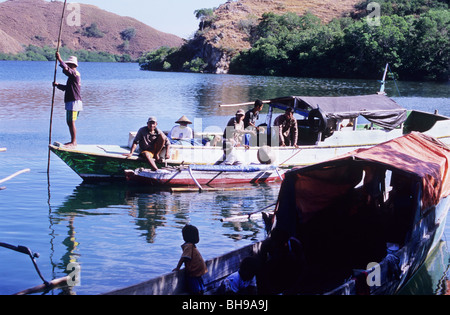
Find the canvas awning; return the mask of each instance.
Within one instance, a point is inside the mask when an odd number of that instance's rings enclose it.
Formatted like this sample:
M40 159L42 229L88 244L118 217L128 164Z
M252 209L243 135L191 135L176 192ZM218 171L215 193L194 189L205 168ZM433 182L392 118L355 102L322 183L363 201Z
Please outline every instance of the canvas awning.
M299 113L304 114L313 109L320 108L328 118L343 119L355 118L361 115L371 122L381 127L388 129L394 129L403 123L407 117L406 110L395 102L395 101L384 95L373 95L353 96L331 97L314 97L294 96L279 98L271 100L271 105L283 109L283 108L292 107Z
M299 217L304 220L322 209L335 205L338 197L346 196L352 192L362 180L366 186L377 175L378 170L391 170L394 177L400 174L400 178L410 178L406 182L411 183L415 188L414 183L421 183L421 206L423 211L437 204L444 198L450 196L450 148L437 140L421 133L414 132L409 134L367 149L360 149L349 153L341 157L321 163L287 172L281 188L276 212L277 224L289 231L295 231L296 220L292 218ZM381 182L375 186L379 188Z

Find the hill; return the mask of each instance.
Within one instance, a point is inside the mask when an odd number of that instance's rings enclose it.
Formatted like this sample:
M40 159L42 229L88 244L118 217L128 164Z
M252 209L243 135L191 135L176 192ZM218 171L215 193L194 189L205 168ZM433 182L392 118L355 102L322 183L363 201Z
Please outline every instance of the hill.
M62 45L73 50L82 50L104 52L117 55L128 54L134 58L140 57L143 52L155 49L162 46L177 47L183 45L183 39L174 35L161 32L133 18L120 16L106 11L92 5L80 4L79 26L72 26L64 22L62 40ZM16 54L24 51L26 46L31 45L42 47L46 46L56 47L63 3L58 1L30 0L10 0L0 3L0 52ZM70 14L74 15L74 10L66 10L65 21L70 20ZM74 19L71 24L77 24Z
M395 69L395 75L402 80L423 80L450 81L450 40L448 33L450 26L450 13L448 0L383 0L376 11L370 10L372 0L239 0L229 1L214 9L201 9L195 12L201 21L197 32L193 38L179 49L163 48L140 57L141 68L151 70L200 72L313 77L373 78L383 71L387 62Z
M330 0L239 0L237 1L228 1L216 9L210 27L203 34L206 40L212 43L216 47L223 47L227 49L237 50L248 49L251 47L248 37L247 29L252 25L256 25L264 13L271 12L275 14L283 14L287 12L291 12L300 15L310 12L321 19L325 23L339 17L348 16L355 11L355 6L362 0L342 0L338 1Z
M153 52L140 59L143 69L179 71L203 71L217 73L229 73L231 59L240 52L252 48L251 42L252 32L261 21L265 13L283 14L291 12L297 15L302 15L309 12L320 18L324 24L335 18L349 16L355 12L355 6L362 0L343 0L339 1L329 0L230 0L214 9L199 9L206 13L199 15L200 21L199 29L193 38L177 52L163 50L159 52Z
M216 64L216 73L228 73L230 60L236 52L252 48L249 39L251 28L257 25L261 19L264 13L271 12L277 14L282 14L290 12L300 15L309 12L319 17L325 24L335 18L348 16L355 11L355 7L361 0L343 0L339 1L329 0L236 0L238 1L229 0L214 11L214 16L210 18L207 28L202 32L197 33L197 43L192 43L195 45L207 46L209 48L201 50L207 54L199 57L205 60L210 65ZM218 51L222 51L219 55Z

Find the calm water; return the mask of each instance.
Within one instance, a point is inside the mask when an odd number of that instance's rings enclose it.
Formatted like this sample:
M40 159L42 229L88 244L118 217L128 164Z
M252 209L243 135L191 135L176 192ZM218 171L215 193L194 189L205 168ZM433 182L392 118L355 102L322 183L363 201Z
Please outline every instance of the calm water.
M27 246L41 255L37 262L46 280L67 275L65 269L70 262L78 262L81 266L81 285L71 289L74 294L97 294L139 282L172 271L180 257L182 240L181 229L187 222L196 225L200 231L199 249L206 260L265 238L261 221L238 223L221 223L221 218L255 211L276 202L279 185L256 186L249 190L183 194L139 189L122 184L107 184L87 185L61 161L52 154L50 178L47 178L47 150L54 62L0 62L0 147L7 147L8 151L0 154L0 179L27 167L32 171L4 184L8 188L0 193L0 242ZM136 64L116 64L87 63L79 65L82 76L85 109L78 122L78 143L95 144L127 144L129 131L134 131L143 126L150 115L158 116L160 129L169 130L181 115L202 119L202 128L217 126L221 129L236 110L219 108L220 104L237 103L289 95L351 95L375 93L379 88L378 81L309 79L293 78L147 72L140 71ZM441 114L450 115L450 84L399 82L400 97L393 83L388 82L387 92L406 108L432 111L437 108ZM29 259L24 255L0 248L0 294L10 294L41 283ZM69 140L65 119L62 93L57 91L53 123L52 141L65 142ZM442 279L448 267L448 252L445 246L440 259L435 259L428 270L436 270L434 278ZM432 294L439 291L435 281L422 281L416 290L406 292ZM65 82L65 77L58 72L58 82ZM446 238L450 240L450 226L448 221ZM48 294L61 294L58 290ZM430 274L425 269L425 278Z

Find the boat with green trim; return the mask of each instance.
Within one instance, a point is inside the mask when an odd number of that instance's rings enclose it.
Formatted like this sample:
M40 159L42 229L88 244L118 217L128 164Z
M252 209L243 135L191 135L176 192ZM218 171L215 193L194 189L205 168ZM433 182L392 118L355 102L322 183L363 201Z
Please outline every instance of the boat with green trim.
M234 148L234 154L241 164L272 164L282 169L306 166L335 157L360 148L367 148L416 131L432 136L445 143L450 144L450 118L434 113L428 113L414 110L408 111L386 95L374 94L374 95L330 97L313 97L291 96L264 101L269 107L264 131L257 134L253 133L258 145L249 147L243 146ZM129 146L110 145L79 145L75 148L68 148L59 144L50 145L50 150L59 157L81 177L85 180L125 180L124 171L148 167L147 163L136 155L128 158L123 155L129 152L129 147L135 133L130 133ZM196 145L205 141L205 133L196 134L196 141L188 144L171 144L170 158L165 161L158 167L188 165L212 165L221 163L225 158L220 137L214 144ZM298 129L297 146L286 147L278 145L278 127L273 125L272 118L278 109L283 111L289 108L294 109ZM252 104L242 103L240 107Z

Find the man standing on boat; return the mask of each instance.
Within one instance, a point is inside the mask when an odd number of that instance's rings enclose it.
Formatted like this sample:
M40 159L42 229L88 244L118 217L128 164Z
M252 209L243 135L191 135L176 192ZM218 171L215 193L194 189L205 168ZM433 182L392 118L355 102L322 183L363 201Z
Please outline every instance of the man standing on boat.
M166 135L162 131L157 128L157 118L152 116L148 119L147 126L143 127L138 131L129 154L125 154L125 156L130 157L132 156L138 145L139 145L141 151L140 156L146 159L149 163L153 171L159 170L155 162L161 162L160 154L161 154L163 149L166 149L165 156L166 159L169 159L170 155L170 142Z
M81 74L77 71L78 63L77 57L71 56L65 63L61 58L60 53L56 52L55 56L59 62L64 74L68 77L66 85L59 84L54 81L53 85L60 90L65 91L64 99L66 112L66 119L69 129L71 137L71 142L64 144L69 147L76 147L77 143L76 136L77 131L76 128L75 123L79 116L79 112L83 110L83 105L81 95Z
M286 108L285 114L281 115L274 120L274 126L279 127L279 145L283 147L286 146L291 146L298 147L297 143L298 135L298 128L296 119L294 117L294 110L291 108Z

